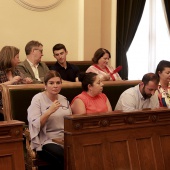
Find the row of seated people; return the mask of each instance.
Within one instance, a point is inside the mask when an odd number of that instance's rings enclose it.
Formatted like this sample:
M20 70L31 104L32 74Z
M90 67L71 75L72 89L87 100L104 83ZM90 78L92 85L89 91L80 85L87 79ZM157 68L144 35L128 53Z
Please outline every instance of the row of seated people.
M44 158L52 164L50 164L54 169L57 165L62 170L64 165L63 150L63 132L64 128L63 117L65 115L72 114L90 114L96 112L107 112L112 110L110 103L106 95L101 93L103 88L102 79L99 74L93 73L86 73L79 74L79 80L82 82L83 92L79 95L74 98L71 104L71 109L65 97L58 94L61 89L61 78L59 74L51 71L49 72L47 68L46 76L41 79L36 78L34 82L44 82L46 88L45 92L39 93L34 97L28 110L28 115L29 127L31 134L32 144L32 148L37 150L37 152L43 160ZM157 71L158 75L151 73L146 74L143 78L141 83L137 86L124 92L120 97L115 109L118 110L130 110L148 108L159 108L159 103L163 106L168 103L169 97L167 94L168 88L166 90L163 85L163 81L165 83L169 79L168 75L165 82L166 75L170 74L170 68L167 64L170 63L166 61L162 61L158 64ZM4 70L2 72L3 82L1 83L7 84L12 82L12 84L29 83L33 83L33 81L30 77L26 77L25 74L21 74L16 67L14 70L10 69ZM17 60L19 57L18 53L11 61L11 65L17 66L18 62ZM159 101L156 94L153 93L158 90L159 94ZM160 76L160 84L162 81L162 85L158 89L159 78ZM0 59L3 55L3 48L0 53ZM47 153L54 154L51 159ZM41 53L40 49L34 49L35 51L37 50ZM163 93L160 89L164 89ZM55 138L55 142L51 141ZM163 70L161 70L163 64ZM166 94L166 97L162 96Z
M31 41L26 44L25 48L26 58L23 62L20 62L19 57L19 49L13 46L6 46L1 49L0 54L0 83L7 84L7 85L28 84L36 84L43 83L45 74L49 71L49 67L45 63L41 61L43 54L43 44L37 41ZM55 57L57 61L52 67L51 65L50 69L55 70L60 73L61 76L63 81L69 81L73 82L78 81L79 68L75 65L71 64L65 60L68 53L67 49L66 48L63 44L56 44L53 48L53 53L54 59ZM100 74L100 78L102 78L102 80L108 80L111 78L107 78L112 76L113 80L121 79L118 73L113 74L109 74L113 71L113 68L108 66L107 66L109 58L111 57L110 53L106 50L101 48L101 49L97 50L93 58L96 68L100 66L99 72L98 72L92 68L91 72L96 72L94 73ZM0 99L0 110L2 113L2 102ZM2 120L2 114L0 114L0 120ZM100 70L104 67L103 71ZM114 77L115 74L115 79Z
M81 81L83 90L81 94L77 95L72 101L70 105L66 98L67 96L60 95L59 93L62 87L62 81L59 73L54 71L49 71L44 79L45 87L45 91L39 93L34 96L28 109L28 116L29 128L31 136L31 147L36 150L40 158L45 160L50 163L47 168L55 169L57 167L60 169L64 169L64 151L63 147L64 141L64 121L63 117L67 115L76 114L86 114L107 113L105 112L111 113L112 109L111 105L106 95L102 93L103 89L103 84L100 78L100 76L95 73L83 73L79 74L79 80ZM159 101L155 91L157 91L159 80L158 76L153 73L148 73L143 76L141 83L136 86L126 90L120 97L117 103L115 110L136 110L146 108L159 109Z
M49 69L45 62L41 61L43 54L43 46L40 42L36 41L31 41L26 44L25 48L26 58L24 61L19 63L19 49L15 47L11 46L6 46L1 49L0 61L1 61L0 68L1 66L1 73L3 70L3 80L1 77L0 82L3 83L9 84L32 83L43 83L44 76ZM61 76L64 81L69 81L73 82L78 81L78 75L80 71L78 67L66 61L66 57L68 53L66 47L62 44L56 44L53 48L53 55L57 62L52 66L50 66L50 70L55 70L60 73ZM87 69L86 72L93 72L99 74L101 79L104 81L109 80L121 80L121 79L118 73L112 71L116 71L112 67L108 66L109 59L111 58L110 52L105 49L101 48L96 51L92 60L94 64ZM18 75L20 77L14 77Z
M25 48L25 52L27 57L25 61L19 63L19 49L15 47L11 46L6 46L1 49L0 54L0 83L7 84L7 85L14 84L20 84L39 83L43 83L45 74L50 70L45 63L41 61L43 54L43 46L40 42L36 41L31 41L26 44ZM108 66L108 62L111 57L110 53L107 49L99 48L95 53L92 59L94 64L89 67L85 72L93 72L99 75L100 79L105 81L108 80L114 81L117 80L122 80L117 71L120 70L115 71L111 66ZM66 47L62 44L56 44L53 48L53 54L57 61L50 69L55 70L60 73L62 80L67 81L78 81L78 77L79 71L78 67L66 61L67 51ZM169 97L170 94L169 90L170 86L169 84L170 78L169 79L170 69L170 62L168 61L162 60L158 65L155 73L160 79L158 90L160 102L161 106L170 106Z

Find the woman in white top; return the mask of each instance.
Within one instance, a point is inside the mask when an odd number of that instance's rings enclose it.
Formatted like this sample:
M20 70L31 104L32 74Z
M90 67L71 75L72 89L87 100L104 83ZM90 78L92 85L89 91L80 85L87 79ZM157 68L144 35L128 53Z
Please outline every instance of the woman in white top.
M60 75L55 71L49 71L46 75L44 79L45 87L45 91L39 93L34 96L28 109L28 115L29 127L31 138L31 147L36 150L38 155L43 159L48 162L49 162L50 166L46 168L52 170L58 168L56 169L63 170L64 168L64 151L63 147L64 137L64 117L65 115L69 115L71 114L71 110L67 99L63 96L59 94L59 93L61 89L62 83Z
M89 67L86 71L86 73L92 72L98 74L101 80L106 81L111 80L113 81L118 80L122 80L118 73L119 69L115 70L114 69L114 68L108 65L109 60L111 57L111 55L109 51L103 48L99 48L95 53L92 59L92 60L94 64Z

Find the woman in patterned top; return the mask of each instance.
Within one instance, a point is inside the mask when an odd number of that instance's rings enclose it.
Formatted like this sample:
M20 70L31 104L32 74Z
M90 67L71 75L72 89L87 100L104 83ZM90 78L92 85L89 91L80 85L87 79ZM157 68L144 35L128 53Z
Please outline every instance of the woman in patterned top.
M111 81L122 80L118 73L118 71L120 71L121 68L120 67L119 65L120 69L117 69L119 68L115 69L111 66L109 64L109 59L111 58L111 54L110 53L107 49L101 48L99 48L94 54L93 59L92 57L93 65L90 66L86 71L86 73L92 72L98 74L101 80L105 81L109 81L109 80Z
M16 67L19 62L19 49L15 47L11 46L5 46L1 49L0 54L0 84L13 85L17 84L21 84L23 83L25 84L32 83L32 79L28 78L24 78L24 75L20 75L22 74L16 69ZM2 107L2 97L0 92L0 120L3 120Z
M159 62L156 69L156 72L155 72L160 79L160 81L158 87L158 95L160 106L161 107L170 107L170 62L165 60L163 60Z
M0 83L7 84L5 85L21 84L25 84L32 83L32 80L29 78L25 78L23 74L22 76L21 74L16 68L20 60L19 59L19 49L13 46L5 46L1 49L0 54Z

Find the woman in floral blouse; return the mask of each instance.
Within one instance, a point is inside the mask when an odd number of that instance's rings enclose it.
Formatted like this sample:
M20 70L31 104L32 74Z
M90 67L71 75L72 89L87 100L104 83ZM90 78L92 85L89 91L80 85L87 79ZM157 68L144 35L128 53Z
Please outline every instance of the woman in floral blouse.
M19 59L19 49L13 46L5 46L1 49L0 54L0 84L12 85L21 84L25 84L32 83L32 79L24 77L16 68L20 60ZM0 121L4 119L3 117L2 110L2 97L0 92Z
M0 54L0 83L7 84L5 85L21 84L25 84L32 83L32 79L24 77L16 68L20 60L19 59L19 49L13 46L5 46L1 49Z
M156 69L156 74L159 76L160 80L158 87L158 95L160 106L161 107L169 107L170 109L170 61L163 60L159 62Z

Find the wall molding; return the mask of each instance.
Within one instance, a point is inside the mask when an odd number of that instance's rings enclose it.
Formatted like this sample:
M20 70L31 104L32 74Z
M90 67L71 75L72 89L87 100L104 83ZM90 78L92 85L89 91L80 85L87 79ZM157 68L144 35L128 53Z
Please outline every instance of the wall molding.
M57 6L62 0L13 0L16 2L20 5L27 9L35 11L44 11L49 10Z

